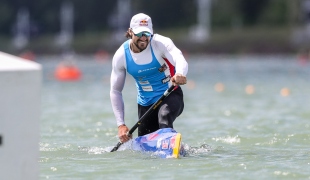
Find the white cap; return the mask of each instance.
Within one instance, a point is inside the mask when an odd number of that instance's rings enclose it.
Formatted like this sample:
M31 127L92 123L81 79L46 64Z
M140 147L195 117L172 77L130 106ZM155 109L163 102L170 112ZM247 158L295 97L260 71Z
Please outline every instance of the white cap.
M133 16L130 23L130 27L135 34L137 34L141 32L146 31L152 34L153 34L152 22L151 18L147 15L142 13L140 13Z

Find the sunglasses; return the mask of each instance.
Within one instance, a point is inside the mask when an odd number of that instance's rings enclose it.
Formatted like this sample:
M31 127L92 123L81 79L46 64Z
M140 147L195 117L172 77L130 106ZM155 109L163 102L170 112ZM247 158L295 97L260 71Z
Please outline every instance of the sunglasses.
M133 34L136 36L140 38L143 36L149 37L150 35L151 37L151 33L147 32L141 32L137 34Z

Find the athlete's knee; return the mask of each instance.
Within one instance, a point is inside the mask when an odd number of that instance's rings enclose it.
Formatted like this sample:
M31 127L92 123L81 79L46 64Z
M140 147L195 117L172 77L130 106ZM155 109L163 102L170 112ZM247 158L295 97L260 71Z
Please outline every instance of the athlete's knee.
M158 119L159 127L162 128L166 128L170 127L173 128L173 122L175 118L175 117L174 113L170 110L168 106L166 104L164 105L160 108L160 110L158 114Z

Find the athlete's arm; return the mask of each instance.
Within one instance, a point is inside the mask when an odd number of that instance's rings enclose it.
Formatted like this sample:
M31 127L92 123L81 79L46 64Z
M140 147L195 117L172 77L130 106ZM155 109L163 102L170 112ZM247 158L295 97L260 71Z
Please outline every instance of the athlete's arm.
M127 137L127 132L129 131L128 127L125 125L124 116L124 103L122 95L122 91L124 87L125 81L126 76L125 61L123 46L121 46L117 51L114 56L112 62L112 69L110 82L111 86L110 92L110 96L112 107L116 120L118 128L118 136L121 142L125 142L129 140L132 136Z
M112 63L112 70L110 79L110 83L111 87L110 88L110 98L112 106L113 111L116 119L117 125L118 126L125 124L124 119L124 103L122 95L122 91L124 87L126 75L125 63L124 56L124 52L122 45L116 52L113 58Z
M185 59L182 53L175 45L171 39L160 35L156 35L156 38L154 38L156 45L163 53L163 55L174 67L175 65L176 73L172 78L171 80L174 84L175 85L181 85L186 84L186 77L188 70L188 64Z

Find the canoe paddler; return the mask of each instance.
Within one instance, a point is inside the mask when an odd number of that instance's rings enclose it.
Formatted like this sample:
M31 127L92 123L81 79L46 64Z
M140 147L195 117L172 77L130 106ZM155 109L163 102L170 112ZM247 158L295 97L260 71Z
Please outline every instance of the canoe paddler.
M125 35L128 39L119 48L113 56L112 64L110 97L113 110L116 120L118 128L118 135L121 142L127 142L131 137L126 136L129 130L124 121L124 103L122 95L122 91L125 83L126 71L135 79L137 90L138 118L141 118L146 111L156 102L169 87L173 85L177 86L175 90L168 96L152 114L139 125L138 130L138 136L142 136L163 128L173 128L173 123L178 116L182 113L184 107L183 92L179 85L184 85L187 81L186 77L188 69L188 64L183 55L170 38L157 34L153 34L152 21L148 15L140 13L132 17L129 28Z

